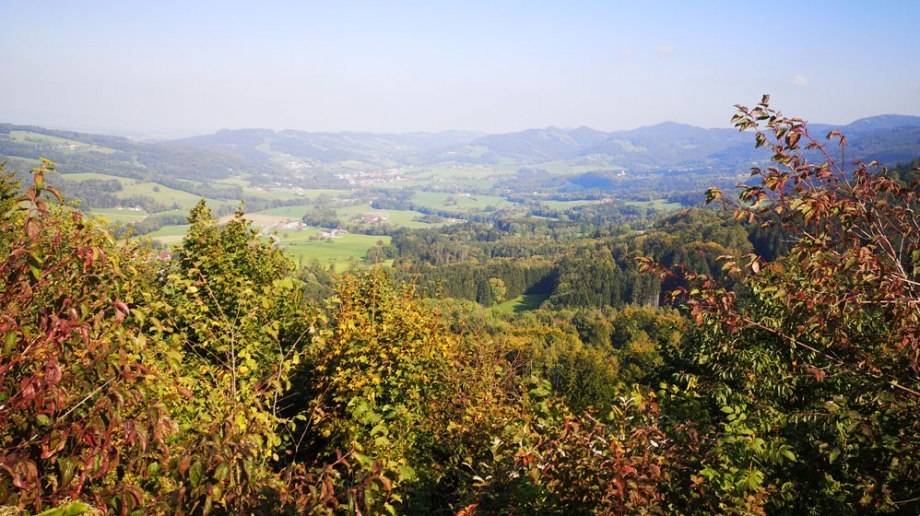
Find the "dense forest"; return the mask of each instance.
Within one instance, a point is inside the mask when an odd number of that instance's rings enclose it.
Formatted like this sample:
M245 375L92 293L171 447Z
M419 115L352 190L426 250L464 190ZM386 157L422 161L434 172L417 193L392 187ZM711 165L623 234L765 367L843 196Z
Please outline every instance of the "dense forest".
M221 225L203 200L186 216L190 229L172 253L157 253L146 240L121 238L107 225L71 207L51 181L55 164L44 160L21 185L13 171L0 168L0 383L0 506L31 513L74 514L96 511L116 513L579 514L796 514L917 513L920 509L920 174L917 161L888 170L876 163L842 162L832 156L847 140L839 131L816 137L801 120L777 114L765 99L752 109L741 107L733 122L773 155L771 164L755 169L735 200L715 187L704 193L709 204L648 221L652 213L587 206L566 219L523 219L509 213L434 229L393 230L391 243L368 250L367 267L340 274L312 263L298 267L251 225L241 209ZM522 294L546 297L541 309L504 315L489 307ZM101 181L94 189L102 197L119 186ZM334 227L328 211L308 214ZM380 203L409 202L394 195Z

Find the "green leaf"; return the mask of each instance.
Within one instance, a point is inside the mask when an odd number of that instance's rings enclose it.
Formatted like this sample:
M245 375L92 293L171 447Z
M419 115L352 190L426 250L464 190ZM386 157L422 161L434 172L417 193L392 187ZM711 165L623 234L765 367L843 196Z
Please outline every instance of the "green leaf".
M229 473L230 469L227 463L225 462L217 466L214 473L214 478L219 481L226 479Z
M189 469L189 479L192 485L196 487L199 485L202 478L203 470L201 463L196 461Z
M60 478L62 486L67 486L71 481L73 479L76 468L75 462L69 458L59 458L58 463L61 477Z
M397 471L399 475L401 480L411 481L415 479L417 475L414 469L408 465L402 464L397 467Z
M51 509L37 514L40 516L74 516L86 514L91 512L95 512L92 507L81 502L75 501L77 502L72 502L65 506Z

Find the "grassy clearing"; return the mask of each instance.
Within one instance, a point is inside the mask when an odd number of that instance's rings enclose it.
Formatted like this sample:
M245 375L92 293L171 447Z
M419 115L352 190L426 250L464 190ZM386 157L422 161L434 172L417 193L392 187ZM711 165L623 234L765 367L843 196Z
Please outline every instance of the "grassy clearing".
M341 221L346 222L350 222L365 214L379 216L384 218L389 216L389 212L384 210L376 210L366 203L361 205L354 205L336 209L336 213Z
M549 297L549 293L540 293L538 294L526 294L497 305L492 308L497 313L505 314L518 313L538 309Z
M291 229L275 229L271 231L278 240L280 246L289 257L297 263L307 262L315 260L325 266L333 265L337 271L347 270L353 262L360 263L369 248L375 246L379 240L386 244L390 242L390 236L375 236L356 234L346 234L332 239L318 240L310 237L317 237L322 230L318 228L308 228L303 230ZM271 209L247 214L247 218L251 220L256 229L288 220L299 220L309 205L299 205ZM167 245L175 245L181 242L189 227L188 225L166 225L147 235L151 238ZM349 212L357 214L373 211L369 206L353 206ZM402 217L414 216L416 212L404 212L397 214L397 222ZM231 216L221 218L221 222L226 222Z
M388 222L392 225L398 227L418 228L435 227L443 224L431 224L415 220L418 217L425 216L421 213L416 211L406 210L387 210L389 217Z
M48 145L52 145L56 147L60 150L78 152L96 152L106 154L111 154L116 152L116 150L108 147L94 145L68 139L26 131L10 131L9 138L13 141L21 143L31 143Z
M325 266L333 265L338 272L348 269L352 262L360 262L369 248L374 246L381 240L385 245L390 243L390 236L378 236L354 234L348 234L329 240L309 240L309 236L318 234L318 230L308 230L296 232L290 232L286 238L283 231L279 233L282 248L289 257L298 263L307 262L314 260Z
M189 214L189 210L175 209L174 210L170 210L162 212L154 213L149 216L151 219L163 217L169 215L174 215L179 214L186 218Z
M511 205L510 202L503 198L495 196L462 194L464 193L430 192L417 192L413 198L413 202L424 207L435 209L445 209L453 211L490 211L490 209L499 209Z
M200 196L174 189L152 182L135 183L126 184L123 190L114 194L118 197L125 198L136 195L150 197L159 203L168 206L176 206L180 209L187 210L192 208L201 198ZM209 206L214 210L224 202L212 199L207 199Z
M137 183L137 179L123 177L98 173L62 173L61 177L70 181L79 182L89 180L116 180L122 183L122 185L127 185Z
M169 225L161 227L155 231L148 234L151 238L158 239L162 237L172 237L176 236L180 237L184 237L190 226L191 225L186 224L182 225Z
M177 182L187 185L192 190L199 188L208 188L212 194L212 197L224 199L233 199L238 196L236 195L238 192L237 188L232 185L216 182L209 181L205 183L181 179L176 179Z
M344 222L351 222L366 214L379 216L385 218L387 223L395 227L420 228L435 227L441 224L431 224L419 221L414 219L424 216L420 212L409 210L377 210L366 204L355 205L337 209L336 212L340 220Z
M141 221L148 217L149 213L143 210L120 209L114 208L108 208L104 209L92 209L90 212L91 216L100 217L108 222L119 222L132 223Z
M143 237L148 237L159 242L160 243L168 245L175 245L179 244L186 234L190 225L169 225L161 227L157 230L146 235Z
M278 239L280 247L290 259L297 263L306 263L314 260L325 266L332 266L338 271L348 270L352 263L360 263L369 248L377 245L377 241L382 241L385 245L390 243L391 238L387 236L376 236L356 234L347 234L331 239L320 240L311 238L319 235L321 230L317 228L310 228L303 230L278 230L273 232ZM152 239L167 245L178 245L184 237L189 227L188 225L169 225L149 234Z
M274 208L253 212L253 214L262 214L290 218L295 220L299 220L314 206L310 204L298 204L300 205L287 206Z

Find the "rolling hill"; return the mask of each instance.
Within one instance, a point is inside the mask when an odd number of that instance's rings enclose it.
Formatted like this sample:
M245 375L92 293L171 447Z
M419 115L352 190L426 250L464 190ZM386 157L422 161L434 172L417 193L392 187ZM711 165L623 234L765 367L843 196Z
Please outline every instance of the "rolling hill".
M242 174L277 180L314 171L328 172L343 169L376 170L399 166L432 166L440 164L461 163L489 166L494 164L527 166L550 162L609 170L648 172L711 169L726 171L745 171L752 162L765 159L763 152L752 148L750 136L731 129L708 129L670 122L625 131L605 132L585 127L566 129L555 127L489 135L460 131L398 134L348 132L338 133L315 133L293 130L247 129L223 130L207 135L153 143L139 142L120 137L54 130L33 126L0 125L0 156L23 166L42 156L57 162L60 170L68 172L95 172L147 180L159 177L199 180L217 180ZM812 133L818 137L835 128L848 134L848 159L876 160L887 163L907 161L920 155L920 116L879 115L841 126L811 124Z

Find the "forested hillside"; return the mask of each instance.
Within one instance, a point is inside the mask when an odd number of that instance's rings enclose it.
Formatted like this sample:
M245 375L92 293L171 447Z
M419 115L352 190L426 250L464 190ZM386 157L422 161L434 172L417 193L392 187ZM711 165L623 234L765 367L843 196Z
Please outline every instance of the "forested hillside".
M345 273L318 262L295 263L290 252L247 219L242 205L221 222L204 198L182 211L186 228L168 252L80 211L63 199L53 180L67 177L62 165L41 159L24 182L6 166L0 172L0 434L0 506L27 513L74 514L86 513L349 514L805 514L918 513L920 506L920 169L916 161L889 169L877 163L837 159L848 144L843 132L817 130L772 110L767 96L755 108L740 107L733 124L773 161L753 169L737 197L714 187L698 195L709 202L666 207L629 199L531 199L365 189L368 210L417 213L420 219L348 221L349 231L378 239ZM341 230L350 204L329 195L303 212ZM572 145L603 146L605 136L578 129L558 137L560 154ZM92 189L99 195L118 192L123 183L100 180ZM519 142L492 138L475 144L529 149ZM412 153L460 136L416 140ZM511 174L537 181L553 175L519 170ZM115 150L125 142L84 141Z

